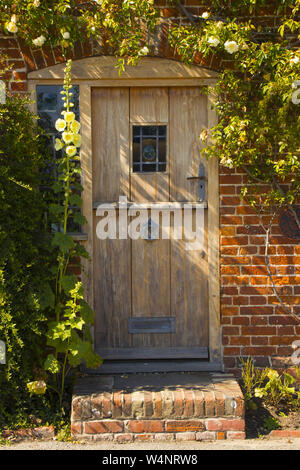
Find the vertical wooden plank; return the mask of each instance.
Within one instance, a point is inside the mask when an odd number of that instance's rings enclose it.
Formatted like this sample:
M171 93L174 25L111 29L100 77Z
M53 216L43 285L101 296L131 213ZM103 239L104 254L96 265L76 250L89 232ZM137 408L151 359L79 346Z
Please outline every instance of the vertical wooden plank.
M219 258L219 163L217 158L212 158L209 160L208 173L208 232L209 236L208 255L208 259L209 267L208 271L209 279L209 340L210 362L221 361L221 342L220 307L220 281ZM208 97L208 130L217 124L217 117L216 110L211 108L215 100L214 94Z
M113 201L118 203L120 194L128 196L129 186L129 169L128 165L129 147L129 89L113 88L115 89L94 89L92 94L93 158L93 192L94 202ZM96 348L130 347L130 338L128 334L127 321L131 313L131 263L130 240L119 240L117 231L117 239L100 240L96 234L97 224L101 218L94 214L94 282L95 330ZM115 223L118 227L118 219ZM118 210L115 215L118 216Z
M94 260L93 251L93 211L92 207L93 177L92 154L92 136L91 131L92 127L91 114L91 89L89 85L81 83L79 97L82 144L80 151L81 167L82 173L81 177L83 189L82 196L82 213L88 222L81 228L88 236L87 241L85 242L85 247L90 256L90 260L82 258L81 262L83 267L82 278L86 300L92 308L94 308L93 277L93 264Z
M168 88L164 87L140 87L138 88L131 88L130 93L130 118L131 122L144 123L144 124L159 123L168 123Z
M165 317L170 315L170 240L155 239L157 240L151 240L140 239L131 241L132 245L132 317ZM133 334L133 347L166 347L170 346L170 334L147 334Z
M142 125L163 123L167 125L169 118L169 97L168 88L164 87L159 88L149 87L143 87L139 88L130 88L130 112L131 132L130 141L132 146L132 123ZM130 162L131 172L130 178L131 194L131 200L136 202L157 201L169 201L169 172L168 168L169 152L169 147L168 143L169 137L169 130L167 126L167 171L163 172L140 173L132 171L132 147L131 148L131 164Z
M94 276L95 310L96 314L95 325L95 336L96 348L122 348L131 346L131 339L128 333L128 319L131 314L131 260L130 239L125 240L113 239L99 240L95 234L94 243ZM95 213L94 218L94 223L95 229L100 219ZM116 211L116 223L118 227L118 211Z
M199 87L172 87L170 90L170 201L198 201L198 179L186 179L192 176L198 176L200 161L207 167L205 159L201 158L200 151L203 145L199 138L202 129L207 127L207 99Z
M149 317L166 316L170 315L170 241L158 239L150 241L141 238L132 242L132 317ZM150 124L168 123L168 113L169 107L168 88L130 88L130 123ZM167 172L157 173L135 173L131 172L131 199L138 202L145 201L169 201L169 176ZM170 334L133 334L133 347L157 346L166 347L170 345Z
M147 202L151 201L158 202L164 202L169 201L169 185L168 176L164 173L156 172L158 173L146 173L142 174L138 173L131 173L131 200L135 202Z
M172 346L191 347L195 346L208 347L208 280L207 249L208 240L207 237L207 230L205 230L205 237L203 251L197 250L187 250L186 240L171 240L171 314L176 316L176 332L172 337ZM207 227L207 211L205 211L204 225Z
M107 201L118 201L120 194L129 197L129 124L128 120L129 112L129 92L128 88L94 88L93 93L93 168L95 184L93 190L94 202Z

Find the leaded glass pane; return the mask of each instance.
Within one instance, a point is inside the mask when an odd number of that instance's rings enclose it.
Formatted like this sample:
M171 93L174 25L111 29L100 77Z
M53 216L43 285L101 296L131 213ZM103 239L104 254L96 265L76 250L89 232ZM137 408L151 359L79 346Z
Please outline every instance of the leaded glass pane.
M147 126L133 126L133 172L162 172L166 170L166 142L167 126L163 125L151 126L152 125Z

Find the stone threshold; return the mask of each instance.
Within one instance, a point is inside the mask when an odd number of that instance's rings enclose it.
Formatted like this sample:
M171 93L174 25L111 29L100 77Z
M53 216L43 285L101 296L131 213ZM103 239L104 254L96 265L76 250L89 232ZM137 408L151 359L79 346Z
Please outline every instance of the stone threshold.
M120 442L166 440L196 440L245 439L244 400L243 395L236 379L231 374L199 372L190 373L157 373L118 375L85 376L80 379L75 387L72 402L71 428L73 437L77 439L106 440Z

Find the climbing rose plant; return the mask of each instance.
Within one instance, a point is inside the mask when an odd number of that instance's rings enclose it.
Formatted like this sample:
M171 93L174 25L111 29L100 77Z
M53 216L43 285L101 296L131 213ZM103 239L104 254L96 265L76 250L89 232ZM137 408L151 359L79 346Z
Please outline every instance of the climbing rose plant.
M199 129L200 138L210 144L204 150L204 155L218 157L222 165L230 169L239 168L248 175L248 184L241 188L241 195L246 198L261 211L268 206L273 218L280 208L287 207L293 215L300 231L300 223L295 206L299 198L300 182L299 138L300 134L299 100L300 56L299 44L300 32L300 0L233 0L204 0L199 2L204 8L200 16L193 16L180 0L170 0L169 5L184 17L186 21L171 23L169 30L169 42L183 62L192 63L196 56L223 64L216 84L213 90L218 118L218 125L212 129ZM2 0L0 7L0 27L6 35L16 34L24 39L30 47L40 47L47 45L60 46L66 57L77 41L83 38L94 38L109 48L110 52L119 57L118 65L121 73L126 64L136 64L141 57L153 53L152 33L160 20L158 11L153 0L92 0L88 1L72 0ZM261 14L277 16L277 27L264 25L256 18Z
M183 61L191 64L198 52L206 59L212 56L229 62L229 67L224 66L214 90L219 123L210 133L212 143L205 151L207 156L219 156L221 163L228 168L241 168L248 174L250 183L269 184L254 197L255 186L243 187L242 194L249 197L253 204L288 204L292 211L300 189L299 135L300 125L297 89L300 85L299 16L300 0L237 0L233 2L214 0L200 2L206 10L198 17L192 16L179 0L170 0L169 4L188 20L181 23L174 23L169 32L169 41ZM93 37L103 44L109 46L114 54L119 57L119 67L122 72L126 63L136 64L141 57L152 53L151 34L159 21L159 12L153 0L92 0L88 1L72 0L3 0L0 5L0 27L6 35L16 34L24 39L31 48L46 45L60 46L66 55L79 39ZM279 19L277 28L262 27L255 17L266 7ZM209 134L205 131L201 135L204 141ZM300 223L294 212L299 228Z

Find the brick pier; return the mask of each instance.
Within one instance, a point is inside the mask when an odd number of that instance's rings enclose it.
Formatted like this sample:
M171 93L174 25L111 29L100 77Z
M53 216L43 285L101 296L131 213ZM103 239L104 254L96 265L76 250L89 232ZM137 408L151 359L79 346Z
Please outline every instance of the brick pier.
M79 439L106 440L120 442L162 440L187 440L245 439L244 403L243 395L235 378L231 374L204 373L191 373L137 374L106 376L88 376L80 379L75 389L72 402L72 435Z

